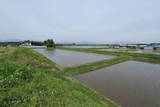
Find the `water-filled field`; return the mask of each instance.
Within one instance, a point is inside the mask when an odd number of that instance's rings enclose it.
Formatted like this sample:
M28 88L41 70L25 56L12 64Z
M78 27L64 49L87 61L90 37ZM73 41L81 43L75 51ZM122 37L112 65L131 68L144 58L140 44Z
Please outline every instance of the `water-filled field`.
M136 53L140 53L153 54L160 54L160 51L148 50L150 51L146 50L134 49L97 49L100 51L109 51L122 52Z
M45 56L51 60L59 65L64 67L67 66L72 66L86 63L91 62L97 61L100 60L109 59L115 57L113 56L107 55L103 55L91 53L79 52L72 51L68 51L57 49L53 50L41 49L34 49Z
M66 48L108 48L108 46L63 46Z
M118 64L108 67L93 71L75 76L73 77L76 79L85 84L89 87L92 88L103 95L111 99L124 107L160 107L160 100L159 102L160 96L160 64L154 64L141 62L133 61L129 61L122 63Z

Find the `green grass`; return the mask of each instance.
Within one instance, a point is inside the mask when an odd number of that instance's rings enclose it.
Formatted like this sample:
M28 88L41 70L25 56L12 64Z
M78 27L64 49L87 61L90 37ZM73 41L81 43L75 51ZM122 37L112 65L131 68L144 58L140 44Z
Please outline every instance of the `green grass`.
M94 62L80 65L78 66L68 67L64 68L64 74L67 75L71 76L74 75L82 73L87 72L98 69L103 67L110 66L114 64L120 63L128 60L132 59L132 57L126 56L121 56L114 58L105 60L99 61Z
M82 65L80 70L76 69L76 67L72 68L67 68L63 69L45 57L31 49L22 48L14 47L9 47L5 48L0 48L1 52L3 49L3 53L0 56L0 106L23 106L27 107L30 106L40 106L44 107L48 106L55 107L91 107L115 107L119 106L112 101L98 94L94 91L92 89L88 88L80 83L71 79L68 75L69 73L72 74L75 69L75 72L89 70L108 65L112 64L117 63L116 60L120 62L125 60L128 58L119 57L115 59L108 61L107 60L91 63L85 64L87 65Z

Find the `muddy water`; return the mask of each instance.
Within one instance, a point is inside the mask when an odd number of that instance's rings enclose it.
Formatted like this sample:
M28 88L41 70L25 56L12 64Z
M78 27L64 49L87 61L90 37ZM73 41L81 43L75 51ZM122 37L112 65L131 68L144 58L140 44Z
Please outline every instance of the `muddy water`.
M160 107L160 65L158 64L153 64L140 62L132 61L122 63L118 64L112 66L97 70L87 73L75 76L73 77L76 79L85 84L89 87L92 88L103 95L111 99L124 107Z
M72 51L59 50L59 49L54 50L40 49L34 49L37 51L42 54L48 58L61 66L65 67L68 66L72 66L81 64L85 63L92 62L100 60L109 59L114 57L115 56L103 55L91 53L78 52Z

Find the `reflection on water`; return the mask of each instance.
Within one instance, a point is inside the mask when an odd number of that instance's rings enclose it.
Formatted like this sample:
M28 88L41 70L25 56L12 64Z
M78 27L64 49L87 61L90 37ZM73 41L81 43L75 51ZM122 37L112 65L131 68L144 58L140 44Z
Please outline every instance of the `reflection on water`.
M122 63L118 64L112 66L97 70L87 73L75 76L73 77L80 81L84 83L98 92L109 98L113 100L117 103L122 105L124 107L160 107L160 65L158 64L153 64L140 62L132 61Z
M102 55L91 53L78 52L72 51L68 51L56 49L55 50L39 49L34 49L45 56L56 63L62 66L70 66L77 65L85 63L92 62L99 60L109 59L114 57L115 56L103 55Z

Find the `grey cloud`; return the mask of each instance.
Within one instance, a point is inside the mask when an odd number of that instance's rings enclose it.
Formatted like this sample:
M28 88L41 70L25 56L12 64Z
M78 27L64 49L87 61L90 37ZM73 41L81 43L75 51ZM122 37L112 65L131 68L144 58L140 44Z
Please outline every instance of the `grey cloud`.
M131 0L133 1L125 0L11 0L0 0L0 40L9 39L23 39L42 40L50 38L55 38L56 42L67 41L78 41L101 42L106 42L104 43L111 42L121 41L144 42L160 42L160 16L159 12L160 8L160 0Z

